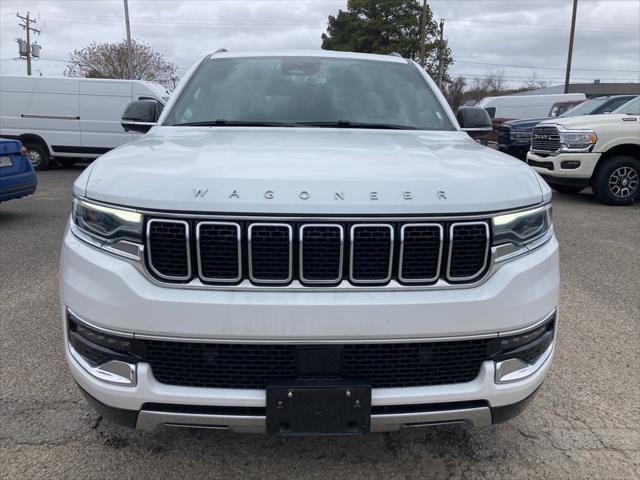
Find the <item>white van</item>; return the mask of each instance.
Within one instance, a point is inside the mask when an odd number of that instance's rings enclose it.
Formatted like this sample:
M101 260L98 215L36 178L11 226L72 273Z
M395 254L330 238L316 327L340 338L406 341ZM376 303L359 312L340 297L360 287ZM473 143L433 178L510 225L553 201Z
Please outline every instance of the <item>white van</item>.
M568 94L528 95L511 95L491 97L486 97L479 101L476 106L484 108L489 114L491 118L502 122L510 120L527 118L548 117L551 107L555 104L565 102L573 102L577 103L586 100L585 94L581 93L572 93Z
M124 131L121 125L121 116L127 105L134 100L152 99L164 106L170 94L161 84L138 80L92 79L87 78L8 76L2 75L0 79L0 137L20 139L29 151L29 158L37 170L46 169L52 157L64 165L70 165L82 158L94 158L124 143L136 138L139 134Z

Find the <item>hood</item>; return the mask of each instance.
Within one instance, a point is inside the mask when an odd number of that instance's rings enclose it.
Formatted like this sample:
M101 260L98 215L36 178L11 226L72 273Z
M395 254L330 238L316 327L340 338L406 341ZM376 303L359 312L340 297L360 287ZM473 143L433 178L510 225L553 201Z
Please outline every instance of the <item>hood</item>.
M586 115L571 117L560 117L551 119L544 122L544 124L554 124L561 125L568 129L578 128L583 129L593 128L594 125L603 123L604 122L609 122L612 124L619 123L621 118L627 116L623 114L600 114L596 115Z
M515 120L507 122L503 125L508 125L512 130L516 130L523 129L527 130L532 128L539 123L551 119L555 117L542 117L544 118L539 118L525 119Z
M310 214L406 214L487 212L536 204L542 200L542 193L533 170L521 161L478 144L462 131L437 132L348 129L291 128L187 127L154 127L146 136L109 152L93 163L90 173L79 178L74 191L91 199L133 207L165 210L231 213Z

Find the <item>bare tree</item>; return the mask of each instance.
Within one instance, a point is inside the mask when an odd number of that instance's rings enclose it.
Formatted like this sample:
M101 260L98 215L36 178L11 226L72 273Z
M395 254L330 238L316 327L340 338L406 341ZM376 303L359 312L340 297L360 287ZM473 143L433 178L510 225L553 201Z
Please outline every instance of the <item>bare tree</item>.
M466 80L463 76L459 76L452 81L447 83L445 90L445 96L449 104L454 111L457 111L459 107L463 104L464 100L464 96L466 84Z
M117 43L93 43L71 53L68 65L63 75L74 77L128 79L127 54L126 40ZM133 56L132 60L133 74L134 79L162 82L165 86L170 86L175 83L176 65L167 61L164 56L147 44L133 40L132 45Z
M527 90L533 90L545 88L549 86L548 82L543 80L538 80L536 72L533 72L531 76L524 82L523 88Z

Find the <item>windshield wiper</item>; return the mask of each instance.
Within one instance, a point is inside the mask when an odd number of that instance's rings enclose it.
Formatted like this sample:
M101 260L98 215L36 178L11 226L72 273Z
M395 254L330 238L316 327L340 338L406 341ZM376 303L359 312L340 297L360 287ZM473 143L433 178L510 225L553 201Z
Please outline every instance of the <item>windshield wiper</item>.
M295 125L299 125L313 127L336 128L351 128L374 129L385 129L408 130L417 130L420 128L408 125L384 123L353 122L345 120L338 120L340 121L320 122L296 122Z
M216 120L206 121L188 122L172 124L169 126L219 126L264 127L291 127L296 125L291 123L272 121L254 121L232 120L218 119Z

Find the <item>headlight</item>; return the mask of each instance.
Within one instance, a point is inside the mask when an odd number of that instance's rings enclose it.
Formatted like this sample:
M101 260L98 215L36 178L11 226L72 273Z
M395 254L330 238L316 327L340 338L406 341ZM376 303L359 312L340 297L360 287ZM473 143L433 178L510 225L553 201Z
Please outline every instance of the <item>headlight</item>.
M137 212L98 204L85 200L74 198L72 213L73 229L79 237L97 246L111 251L115 248L117 253L127 256L137 255L137 246L142 244L143 218L141 214ZM83 238L82 233L90 238Z
M589 149L596 143L597 139L596 133L590 130L578 131L560 131L559 134L561 146L561 150L568 152L581 152Z
M551 208L550 204L544 206L519 212L510 213L493 217L492 221L493 231L493 244L497 245L511 243L520 246L525 245L539 238L549 231L552 225Z
M513 131L512 130L511 135L513 138L522 139L530 139L532 134L531 131Z

